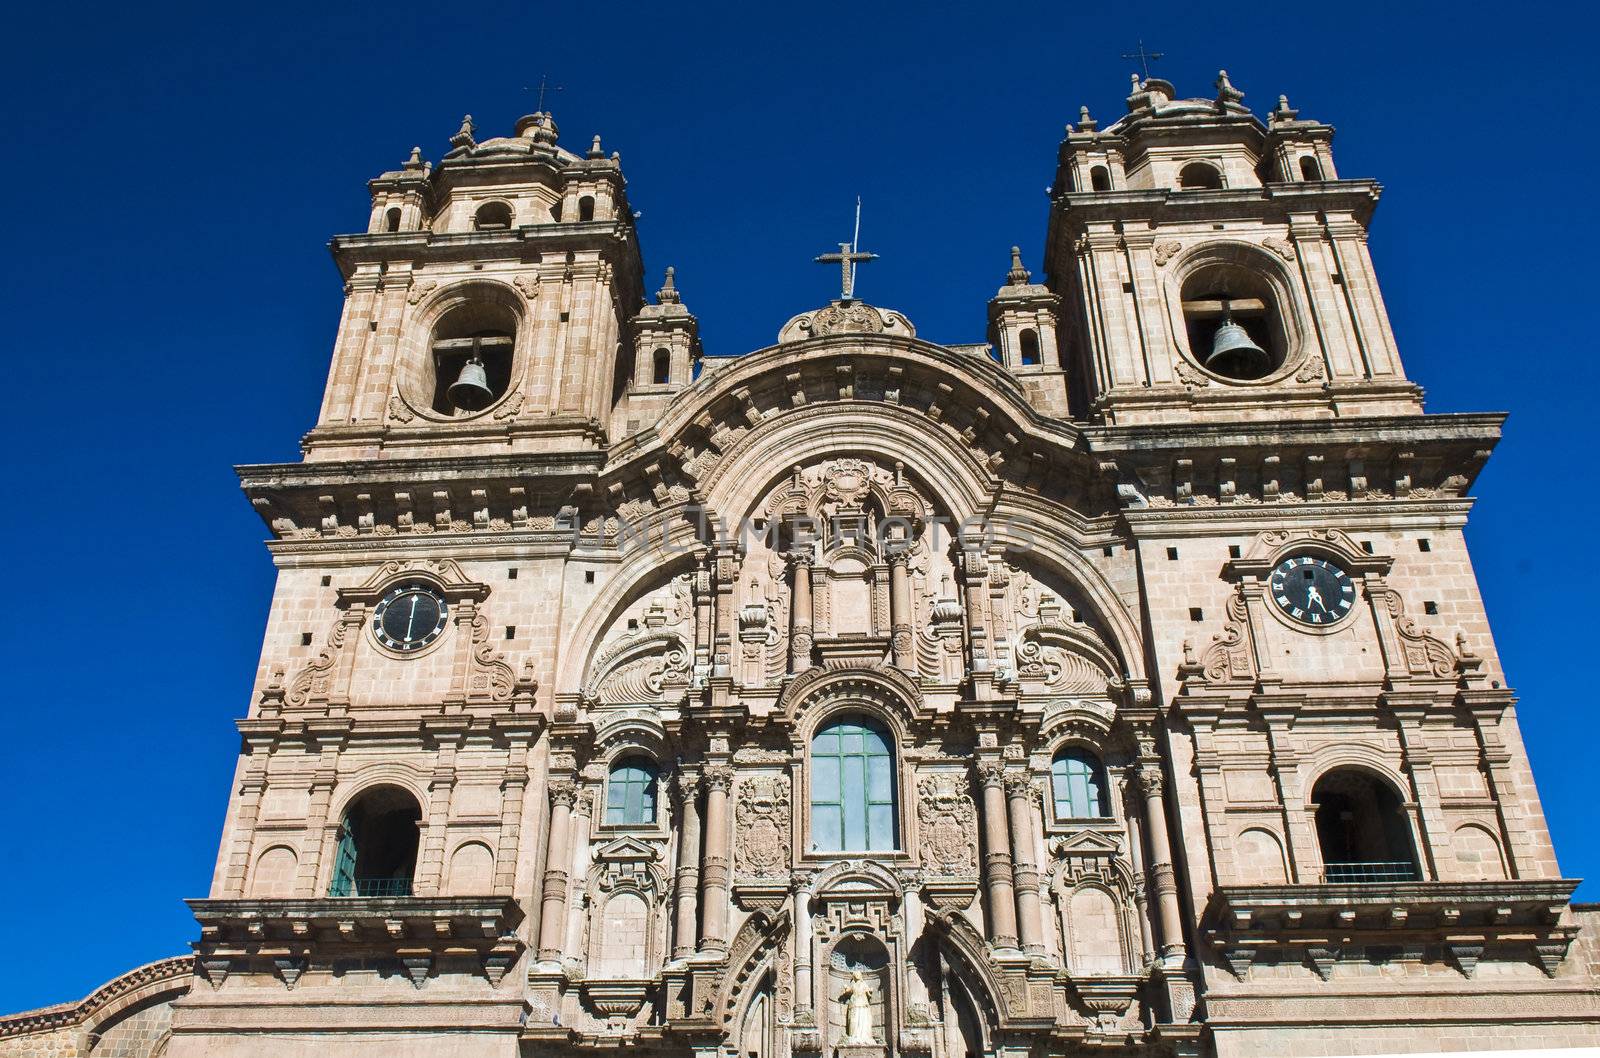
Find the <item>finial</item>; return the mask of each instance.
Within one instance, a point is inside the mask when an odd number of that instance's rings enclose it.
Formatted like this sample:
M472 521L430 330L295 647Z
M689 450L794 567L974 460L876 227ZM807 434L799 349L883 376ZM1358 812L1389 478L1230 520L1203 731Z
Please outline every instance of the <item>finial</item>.
M1219 71L1215 86L1218 91L1216 104L1220 109L1230 105L1238 105L1244 97L1243 93L1234 88L1230 82L1226 69Z
M1130 75L1132 91L1137 93L1141 88L1141 80L1140 76L1136 71Z
M1290 107L1286 95L1279 94L1277 106L1269 115L1273 123L1294 121L1298 115L1298 111Z
M593 138L592 144L586 156L590 159L603 159L605 156L601 146L601 136L597 133Z
M1011 251L1011 266L1008 276L1008 285L1019 286L1028 284L1032 274L1024 267L1019 246L1012 246Z
M663 287L657 291L657 304L681 304L681 297L675 286L675 267L669 265L666 269Z
M419 146L413 146L410 151L410 155L404 166L405 170L418 170L424 168L424 162L422 158L421 150Z
M471 148L476 145L474 138L475 127L471 114L466 114L463 119L459 131L449 140L453 147L462 148Z
M1078 130L1084 132L1095 132L1098 128L1098 122L1092 118L1088 106L1080 106L1079 119L1077 125Z

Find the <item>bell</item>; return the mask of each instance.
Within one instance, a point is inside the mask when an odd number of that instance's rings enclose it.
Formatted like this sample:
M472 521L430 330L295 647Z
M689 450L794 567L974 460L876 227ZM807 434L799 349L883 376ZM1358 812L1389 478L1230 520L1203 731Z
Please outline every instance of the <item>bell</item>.
M447 395L452 404L460 410L472 412L484 409L494 398L494 394L487 384L487 375L482 360L475 355L464 364L458 378L447 390Z
M1266 351L1256 345L1244 328L1225 315L1223 321L1215 333L1211 350L1203 363L1207 369L1224 376L1241 379L1254 379L1266 374L1270 367L1270 358Z

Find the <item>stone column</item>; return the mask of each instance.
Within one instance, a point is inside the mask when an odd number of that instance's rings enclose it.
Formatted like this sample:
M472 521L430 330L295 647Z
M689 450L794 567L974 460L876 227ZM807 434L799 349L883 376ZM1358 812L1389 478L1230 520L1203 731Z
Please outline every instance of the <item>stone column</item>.
M792 576L790 647L792 672L797 673L810 668L813 639L813 611L811 570L814 557L809 546L802 546L788 552L787 557Z
M979 765L979 775L982 788L982 806L984 841L984 875L990 911L991 941L998 947L1015 948L1017 944L1016 910L1005 803L1003 768L998 762L986 762Z
M267 787L267 758L270 751L253 747L254 751L240 784L240 797L234 825L234 836L225 881L225 895L237 898L245 896L247 879L251 868L250 857L261 802Z
M729 847L728 798L733 776L732 769L726 766L706 768L703 777L706 789L705 828L705 852L702 865L700 949L711 951L726 951L728 942L726 936L729 905Z
M1158 905L1159 941L1163 961L1169 965L1181 965L1186 955L1183 925L1173 864L1164 803L1164 778L1158 764L1146 763L1137 771L1138 781L1144 796L1149 860L1149 874Z
M565 918L568 884L569 841L571 825L570 815L576 796L576 785L571 779L553 779L548 783L551 806L545 869L543 880L538 959L542 962L560 962L566 923Z
M893 665L905 669L915 668L914 644L912 632L913 620L910 579L908 566L910 554L903 548L897 548L889 553L890 575L891 641Z
M797 1010L815 1011L816 1007L813 972L812 951L814 940L812 918L810 908L812 879L807 872L796 872L794 876L794 887L793 898L795 999Z
M527 746L519 741L513 745L511 752L512 761L503 774L501 784L502 793L499 831L492 889L496 895L511 895L515 892L525 795L529 779L529 771L526 764Z
M1008 799L1013 871L1019 930L1023 950L1030 954L1044 954L1042 912L1039 891L1039 873L1035 862L1033 835L1029 832L1032 815L1029 802L1031 790L1030 776L1024 770L1006 774L1004 782Z
M679 773L678 788L681 812L678 834L679 841L675 882L676 888L676 915L673 959L686 958L696 950L697 936L699 865L701 849L701 822L699 804L699 777L692 773Z
M961 564L965 597L965 612L971 669L975 673L991 671L992 666L989 648L986 611L984 603L988 577L988 570L983 554L976 550L962 552Z

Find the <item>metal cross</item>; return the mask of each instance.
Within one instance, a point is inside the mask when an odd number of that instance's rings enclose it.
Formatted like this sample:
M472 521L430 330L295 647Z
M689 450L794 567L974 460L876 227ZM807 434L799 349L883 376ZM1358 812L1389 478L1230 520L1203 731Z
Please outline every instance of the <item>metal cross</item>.
M839 263L841 270L841 300L849 301L853 299L855 263L877 259L878 254L856 251L850 242L840 242L838 252L820 255L814 259L818 263Z
M538 87L538 92L536 110L544 113L545 101L546 92L558 92L564 90L563 86L557 85L552 86L548 84L548 79L547 74L542 74L540 83ZM530 90L525 87L525 91Z
M1158 52L1146 52L1141 38L1138 42L1137 52L1131 53L1124 53L1121 57L1126 60L1137 60L1140 64L1143 74L1143 79L1148 80L1149 76L1149 63L1164 58L1164 53Z
M875 253L860 252L856 249L859 239L860 213L861 205L858 197L856 208L855 237L849 242L840 242L838 253L829 253L821 255L814 259L818 263L839 263L841 270L841 300L849 301L853 299L856 263L878 259Z

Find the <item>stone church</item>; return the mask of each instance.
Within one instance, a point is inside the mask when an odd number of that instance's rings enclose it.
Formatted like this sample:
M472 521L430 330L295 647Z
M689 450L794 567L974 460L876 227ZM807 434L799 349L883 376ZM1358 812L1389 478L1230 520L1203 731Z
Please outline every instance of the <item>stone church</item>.
M1332 128L1279 101L1263 120L1223 74L1203 99L1136 76L1122 117L1103 126L1083 110L1060 144L1038 278L1016 250L987 311L987 341L943 346L919 337L912 317L855 298L856 245L839 246L840 297L775 324L776 343L735 357L707 353L671 270L646 276L618 155L564 147L548 112L486 137L467 119L436 163L420 153L373 180L366 230L331 243L346 294L321 411L296 463L239 467L278 574L210 895L193 901L193 953L131 971L82 1001L0 1019L0 1055L136 1058L502 1058L646 1053L661 1058L896 1058L1373 1055L1483 1050L1551 1055L1600 1044L1597 921L1559 871L1463 537L1473 482L1500 435L1501 414L1429 414L1402 364L1366 243L1380 185L1336 170Z

